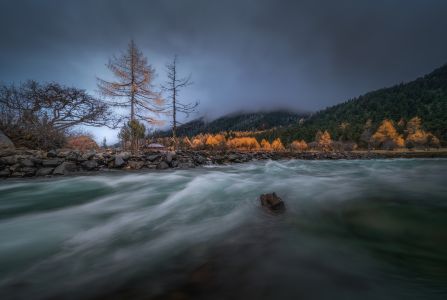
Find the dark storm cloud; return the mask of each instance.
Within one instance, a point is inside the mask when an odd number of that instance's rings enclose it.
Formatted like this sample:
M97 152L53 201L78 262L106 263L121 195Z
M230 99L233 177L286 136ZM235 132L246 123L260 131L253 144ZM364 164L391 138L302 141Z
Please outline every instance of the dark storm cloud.
M0 3L0 80L5 82L22 81L31 78L39 80L53 80L95 91L95 76L108 76L104 65L110 56L123 50L133 37L159 73L158 82L164 79L163 65L176 53L180 55L181 67L186 75L191 71L195 84L183 95L191 100L200 99L202 113L215 116L235 110L286 107L302 110L316 110L374 89L415 78L447 62L447 2L440 0L413 1L409 0L367 1L205 1L128 1L31 1L7 0Z

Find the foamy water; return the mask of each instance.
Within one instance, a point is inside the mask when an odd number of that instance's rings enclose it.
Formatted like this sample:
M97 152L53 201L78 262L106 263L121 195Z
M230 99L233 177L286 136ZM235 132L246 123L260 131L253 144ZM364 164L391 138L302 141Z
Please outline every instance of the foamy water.
M90 176L0 182L0 299L130 299L173 298L180 295L185 299L349 299L446 299L447 288L447 160L443 159L396 160L317 161L267 161L245 164L188 170L134 173L115 172ZM272 216L261 209L258 198L260 194L275 191L286 203L285 215Z

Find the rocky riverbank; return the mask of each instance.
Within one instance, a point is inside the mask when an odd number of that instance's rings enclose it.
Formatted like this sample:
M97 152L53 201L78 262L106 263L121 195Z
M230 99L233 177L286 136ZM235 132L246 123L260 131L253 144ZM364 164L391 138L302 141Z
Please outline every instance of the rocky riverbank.
M107 151L101 152L89 151L85 152L65 149L46 151L19 149L0 150L0 178L15 178L39 176L52 176L74 174L72 173L118 169L128 170L151 169L179 169L192 168L203 165L219 164L242 163L257 160L304 159L308 160L337 159L365 159L380 158L413 157L404 153L385 154L353 152L326 153L322 152L247 152L227 151L223 152L207 151L154 151L137 154L126 152Z

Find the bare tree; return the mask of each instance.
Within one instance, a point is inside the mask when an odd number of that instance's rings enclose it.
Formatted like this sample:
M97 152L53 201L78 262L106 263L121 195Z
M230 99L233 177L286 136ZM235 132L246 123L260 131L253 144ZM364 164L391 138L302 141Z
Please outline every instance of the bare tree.
M116 127L119 121L110 110L109 106L104 102L89 95L83 90L62 86L56 83L40 84L34 81L29 81L19 86L0 86L0 127L16 142L20 145L31 148L51 148L63 146L66 131L78 125Z
M177 56L174 56L173 61L166 65L167 71L168 79L163 87L164 91L168 92L168 96L169 102L166 107L172 115L172 136L174 141L174 145L178 144L177 143L177 138L176 134L177 126L180 123L177 118L177 113L183 113L188 117L192 113L193 113L199 104L198 102L192 103L184 103L179 100L179 93L181 89L188 86L192 84L191 80L191 76L185 77L179 77L177 69Z
M127 51L119 57L114 57L110 59L107 66L117 79L117 81L108 81L98 78L98 86L102 94L113 99L110 103L113 107L130 108L130 116L126 118L131 121L138 120L154 123L159 121L156 117L163 111L163 107L164 102L158 93L154 92L152 82L155 75L155 71L148 63L146 58L138 48L133 40L129 43ZM131 138L131 145L132 151L136 151L137 142L132 133Z

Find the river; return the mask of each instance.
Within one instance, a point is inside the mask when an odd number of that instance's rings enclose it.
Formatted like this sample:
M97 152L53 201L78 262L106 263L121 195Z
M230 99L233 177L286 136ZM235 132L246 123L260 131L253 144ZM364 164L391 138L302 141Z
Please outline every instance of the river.
M307 299L447 299L447 159L395 159L391 160L287 161L264 161L226 166L205 167L188 170L125 173L121 171L85 176L0 181L0 299ZM274 216L262 209L259 202L259 194L275 191L285 202L286 212Z

